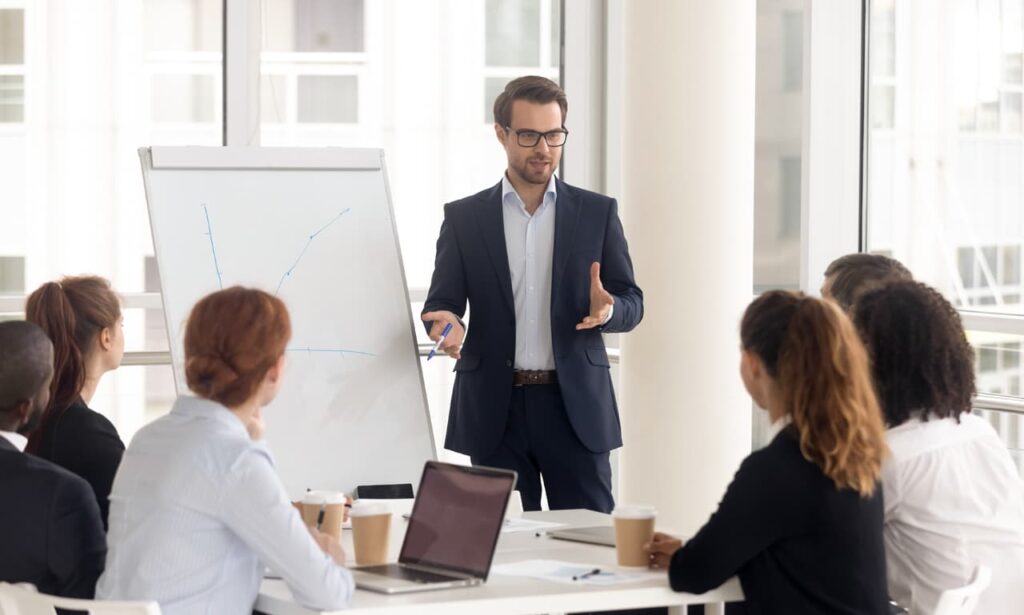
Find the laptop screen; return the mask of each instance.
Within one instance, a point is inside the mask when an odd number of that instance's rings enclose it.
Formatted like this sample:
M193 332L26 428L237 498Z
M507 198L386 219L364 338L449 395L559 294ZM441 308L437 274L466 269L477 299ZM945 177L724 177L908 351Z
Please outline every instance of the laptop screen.
M400 557L400 563L430 565L486 579L503 522L508 500L517 478L514 472L427 462L407 530Z

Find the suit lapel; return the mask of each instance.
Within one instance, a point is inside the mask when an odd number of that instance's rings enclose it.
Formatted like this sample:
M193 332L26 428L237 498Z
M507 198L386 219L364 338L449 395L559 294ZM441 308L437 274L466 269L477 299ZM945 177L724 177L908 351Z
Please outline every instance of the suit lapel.
M502 185L500 181L487 195L483 202L476 208L478 225L505 299L507 305L514 314L514 305L510 269L508 259L507 247L505 239L502 205Z
M574 191L570 191L563 181L556 179L556 189L557 193L554 244L553 255L552 298L561 286L561 279L564 274L569 256L572 251L575 232L581 208L579 203L578 196Z

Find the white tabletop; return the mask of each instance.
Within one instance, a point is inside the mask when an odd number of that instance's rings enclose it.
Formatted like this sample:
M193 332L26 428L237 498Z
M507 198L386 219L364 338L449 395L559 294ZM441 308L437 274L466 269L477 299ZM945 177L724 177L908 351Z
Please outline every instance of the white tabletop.
M743 597L738 580L734 577L718 588L702 595L675 593L669 588L666 575L650 580L611 587L577 586L520 577L492 574L483 586L389 596L357 589L349 609L333 612L342 615L402 615L428 612L443 612L447 614L502 615L673 606L741 601ZM534 532L501 534L494 563L498 564L537 559L557 560L615 568L615 552L613 548L576 543L536 536ZM308 615L316 612L301 607L293 601L290 591L281 580L265 579L254 609L269 615ZM524 518L562 523L567 527L610 525L610 516L583 510L525 513ZM392 530L391 559L397 559L405 526L399 514L394 514ZM353 554L350 532L346 531L343 540L347 554Z

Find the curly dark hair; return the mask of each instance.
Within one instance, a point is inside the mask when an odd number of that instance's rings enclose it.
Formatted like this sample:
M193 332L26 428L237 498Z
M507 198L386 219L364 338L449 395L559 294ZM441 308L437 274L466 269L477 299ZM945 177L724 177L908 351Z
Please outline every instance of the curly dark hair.
M913 279L911 272L901 263L895 259L879 254L856 253L843 256L831 262L824 273L828 286L828 295L848 313L860 295L890 282Z
M929 416L956 417L971 410L971 400L975 393L974 355L956 310L937 290L916 281L898 281L870 291L859 297L854 309L854 322L869 352L877 395L888 426L897 426L913 418L927 420Z

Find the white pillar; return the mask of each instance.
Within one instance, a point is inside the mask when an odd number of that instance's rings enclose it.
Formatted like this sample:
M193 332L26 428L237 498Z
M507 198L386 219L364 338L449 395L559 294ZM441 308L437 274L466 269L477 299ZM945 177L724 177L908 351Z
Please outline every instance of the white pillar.
M755 3L748 0L647 0L622 3L624 38L624 79L622 121L623 209L638 281L645 293L646 315L638 330L623 337L621 405L625 432L620 502L649 503L659 507L659 525L691 535L708 519L751 444L751 404L739 377L738 322L752 295L755 51Z

